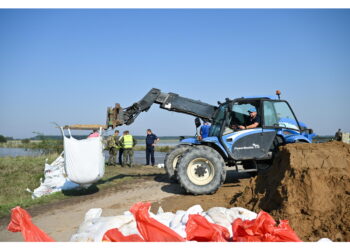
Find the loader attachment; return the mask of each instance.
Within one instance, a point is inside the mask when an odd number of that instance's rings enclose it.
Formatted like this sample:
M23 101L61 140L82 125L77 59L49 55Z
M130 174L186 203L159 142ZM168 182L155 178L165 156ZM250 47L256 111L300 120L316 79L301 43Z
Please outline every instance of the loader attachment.
M139 101L124 109L117 103L114 108L110 107L107 110L107 128L113 128L113 130L116 126L127 125L132 124L137 117L141 112L145 112L149 110L151 106L155 103L160 105L160 108L175 112L191 115L198 117L206 121L211 121L214 113L217 107L200 101L182 97L177 94L173 93L162 93L159 89L153 88Z
M195 116L205 121L210 121L211 123L214 114L217 109L217 107L200 101L182 97L174 93L163 93L158 89L152 88L142 99L128 107L122 108L119 103L116 103L114 107L108 107L107 110L106 125L101 125L97 124L93 125L84 125L80 124L72 125L66 125L63 129L88 130L92 130L102 128L105 130L119 126L132 124L141 112L147 112L154 103L159 104L161 109Z
M106 125L107 129L110 128L114 129L115 127L119 126L124 125L125 121L124 120L124 113L119 103L116 103L114 108L112 107L108 107L107 110L107 116Z

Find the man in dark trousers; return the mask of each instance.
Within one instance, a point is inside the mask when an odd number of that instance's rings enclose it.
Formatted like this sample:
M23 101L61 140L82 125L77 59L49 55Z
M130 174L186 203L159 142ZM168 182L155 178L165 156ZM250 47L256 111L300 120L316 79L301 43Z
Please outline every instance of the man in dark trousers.
M146 144L146 165L150 165L150 159L151 157L151 162L153 167L155 164L154 152L154 148L155 144L159 141L159 139L156 135L152 133L151 129L147 129Z
M123 163L123 154L124 150L123 145L120 141L122 138L124 134L124 131L122 135L122 136L119 137L118 140L120 146L119 149L118 161L119 165L121 165L122 167Z

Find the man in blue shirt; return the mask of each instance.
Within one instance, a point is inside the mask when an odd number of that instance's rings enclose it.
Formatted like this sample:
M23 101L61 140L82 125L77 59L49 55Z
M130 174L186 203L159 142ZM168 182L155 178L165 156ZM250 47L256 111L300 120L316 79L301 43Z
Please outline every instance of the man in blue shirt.
M157 141L158 143L159 139L156 135L152 133L151 129L147 129L146 144L146 165L150 165L150 159L153 167L155 164L154 151L154 147Z
M203 139L209 136L209 133L211 125L207 122L206 122L201 126L200 133L200 134L202 138Z

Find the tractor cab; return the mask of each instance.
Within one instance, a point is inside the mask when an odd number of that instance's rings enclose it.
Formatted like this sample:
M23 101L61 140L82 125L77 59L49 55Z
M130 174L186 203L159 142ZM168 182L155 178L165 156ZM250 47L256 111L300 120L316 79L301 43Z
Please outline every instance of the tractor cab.
M203 142L204 144L212 142L216 144L221 150L224 156L235 161L246 160L262 160L271 159L273 151L280 145L288 143L301 142L311 143L314 135L310 129L307 129L305 124L298 121L293 111L287 101L271 97L243 97L232 100L226 99L226 102L220 104L214 115L209 135ZM250 113L251 109L257 112L252 115Z
M281 129L286 129L295 131L300 132L301 128L299 123L297 119L287 101L281 100L272 99L264 97L262 98L252 98L238 99L233 101L231 111L228 117L230 121L229 127L233 128L237 127L234 125L249 125L250 116L249 115L249 110L254 109L257 111L257 115L259 122L260 120L258 127L264 128Z

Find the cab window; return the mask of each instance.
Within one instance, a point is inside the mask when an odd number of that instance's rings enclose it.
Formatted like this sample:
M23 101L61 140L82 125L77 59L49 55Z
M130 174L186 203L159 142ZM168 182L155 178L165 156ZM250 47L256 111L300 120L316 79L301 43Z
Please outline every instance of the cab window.
M279 127L292 129L297 130L299 130L298 123L289 106L286 102L281 101L275 102L277 101L265 101L263 102L264 112L264 125L267 126Z
M255 107L257 110L259 115L258 103L234 103L232 110L231 117L231 125L235 124L240 125L245 125L247 122L249 118L249 115L248 110Z

